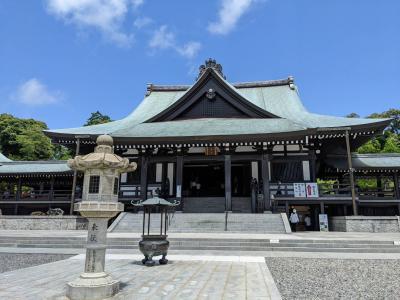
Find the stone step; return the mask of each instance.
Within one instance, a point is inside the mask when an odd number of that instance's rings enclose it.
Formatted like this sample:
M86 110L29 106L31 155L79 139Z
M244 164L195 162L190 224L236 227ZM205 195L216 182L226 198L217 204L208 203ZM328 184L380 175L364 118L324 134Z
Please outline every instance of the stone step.
M228 213L228 231L233 232L273 233L286 233L281 214L259 214L237 213ZM225 232L225 213L176 213L170 216L169 227L169 232ZM111 232L142 232L142 227L143 217L142 213L125 213L122 217L117 219L116 224L113 224ZM153 214L151 219L150 230L157 230L159 227L159 222L160 218L159 214Z

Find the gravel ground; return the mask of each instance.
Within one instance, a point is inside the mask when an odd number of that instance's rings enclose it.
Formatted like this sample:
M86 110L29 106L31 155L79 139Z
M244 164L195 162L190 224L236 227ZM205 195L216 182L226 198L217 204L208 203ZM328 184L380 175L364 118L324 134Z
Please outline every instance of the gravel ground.
M299 258L266 258L267 264L271 272L283 299L400 299L400 260L373 260L351 259L321 259Z
M30 267L53 262L61 260L66 259L73 255L53 254L24 254L4 253L0 253L0 273L2 273L18 269Z

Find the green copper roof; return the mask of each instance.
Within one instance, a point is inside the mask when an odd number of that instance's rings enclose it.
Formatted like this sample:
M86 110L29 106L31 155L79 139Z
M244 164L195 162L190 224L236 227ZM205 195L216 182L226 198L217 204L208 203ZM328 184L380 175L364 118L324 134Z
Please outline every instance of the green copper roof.
M132 113L123 119L105 124L83 127L53 130L48 130L47 134L51 136L81 135L90 135L109 134L114 137L146 137L150 138L161 137L173 137L212 135L219 135L266 134L278 132L292 132L323 127L331 127L354 126L371 124L382 125L381 123L389 122L388 119L375 119L347 118L322 115L311 113L303 106L296 87L288 81L280 80L278 85L273 82L237 84L233 85L224 80L225 83L247 100L262 109L280 118L250 119L196 119L185 121L174 121L155 123L143 123L159 114L178 101L183 95L189 91L191 87L160 87L150 91L144 99ZM222 78L218 73L214 72L218 76Z
M0 163L5 162L10 162L13 160L11 160L5 156L1 153L0 154Z
M400 169L400 154L392 153L378 153L376 154L352 154L352 160L353 168L362 170L365 169ZM331 156L326 159L326 163L331 166L335 168L342 169L348 169L347 163L347 159L341 155L341 157L335 156Z
M0 174L15 174L36 173L58 173L71 172L71 170L68 166L66 161L13 161L11 162L5 162L0 165Z

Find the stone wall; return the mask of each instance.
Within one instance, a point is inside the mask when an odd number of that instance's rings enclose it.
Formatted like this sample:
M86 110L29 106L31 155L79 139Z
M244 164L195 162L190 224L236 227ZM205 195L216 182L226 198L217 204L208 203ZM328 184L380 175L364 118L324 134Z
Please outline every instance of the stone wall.
M4 216L0 216L0 230L82 230L87 229L87 219L79 216L6 216L2 215Z
M339 216L337 217L331 217L329 221L329 231L354 232L400 232L400 226L399 217L395 216Z

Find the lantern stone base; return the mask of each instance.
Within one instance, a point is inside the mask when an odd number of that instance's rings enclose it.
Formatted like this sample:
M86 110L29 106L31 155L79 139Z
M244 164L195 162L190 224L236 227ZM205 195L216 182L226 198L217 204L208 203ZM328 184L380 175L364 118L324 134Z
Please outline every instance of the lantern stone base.
M67 288L66 295L69 299L74 300L94 300L103 299L111 297L115 295L119 292L119 281L113 279L111 276L104 272L100 273L83 273L80 277L73 281L67 284Z

